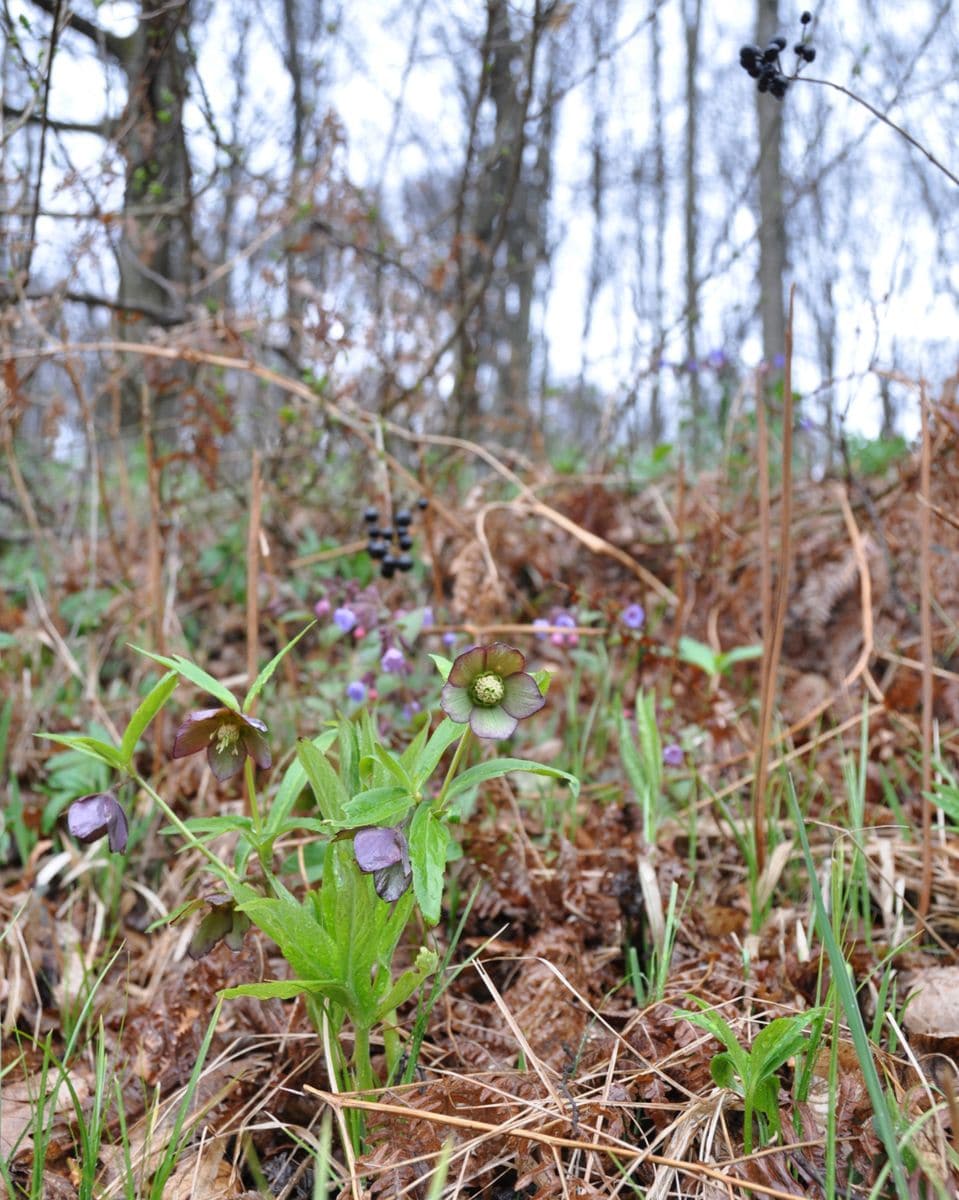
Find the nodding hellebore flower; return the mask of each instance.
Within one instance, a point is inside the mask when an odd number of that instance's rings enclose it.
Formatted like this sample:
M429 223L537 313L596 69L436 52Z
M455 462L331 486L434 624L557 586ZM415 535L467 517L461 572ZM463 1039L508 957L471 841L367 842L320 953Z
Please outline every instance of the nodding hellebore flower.
M85 795L70 804L67 816L68 831L75 839L83 843L90 843L106 835L110 851L122 854L126 848L128 839L128 824L125 811L111 792Z
M532 715L544 706L545 700L533 676L525 672L525 658L519 650L504 643L493 643L471 649L456 657L441 695L441 707L454 722L467 723L477 737L496 739L508 738L514 731L519 720Z
M248 754L261 769L270 768L272 759L265 735L267 727L263 721L225 707L193 711L187 716L175 735L172 758L181 758L206 749L208 764L218 780L223 782L240 771Z
M389 903L398 900L410 885L412 873L406 837L399 827L367 827L357 830L353 840L357 864L362 872L373 874L375 893Z

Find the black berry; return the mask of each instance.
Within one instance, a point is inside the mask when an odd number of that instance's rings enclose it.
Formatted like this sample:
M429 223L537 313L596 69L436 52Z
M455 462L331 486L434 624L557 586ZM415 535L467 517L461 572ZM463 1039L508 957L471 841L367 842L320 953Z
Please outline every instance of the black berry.
M375 524L379 518L379 514L377 509L370 507L365 510L364 515L364 521L369 524Z
M771 64L775 62L779 56L780 48L776 45L771 43L764 52L762 57L762 61L767 64Z
M381 528L379 532L381 537L387 541L391 540L394 535L394 529L390 525L385 527Z
M381 562L381 575L385 578L390 578L394 575L397 565L397 560L388 554Z
M407 554L403 554L396 559L395 562L396 568L403 572L406 572L412 569L414 565L413 559Z
M401 529L409 526L412 522L412 514L407 510L401 510L395 514L394 521L396 526Z
M800 19L802 25L807 25L811 22L812 18L812 14L807 10L802 13Z
M783 35L779 35L772 39L769 45L774 46L779 50L784 50L787 44L787 40Z
M387 546L382 540L375 539L370 541L367 547L367 551L370 557L374 559L383 559L387 553Z
M405 551L411 549L414 543L413 537L407 533L401 532L397 540L400 548Z
M421 496L417 501L417 506L420 510L424 510L428 507L429 501L427 497Z
M806 46L804 48L803 57L807 63L812 63L816 57L816 51L814 47Z

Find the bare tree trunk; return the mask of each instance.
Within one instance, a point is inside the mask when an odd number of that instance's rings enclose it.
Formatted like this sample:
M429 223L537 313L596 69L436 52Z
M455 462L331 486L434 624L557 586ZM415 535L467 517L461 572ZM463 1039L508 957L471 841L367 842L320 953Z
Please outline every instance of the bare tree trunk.
M696 84L702 0L684 0L686 59L685 201L684 205L685 247L686 355L690 390L691 452L694 463L698 463L703 421L705 417L698 368L697 350L699 315L697 272L698 244L697 164L698 152L698 98Z
M769 95L757 93L757 109L760 140L760 154L758 174L759 192L759 286L764 360L771 365L780 360L784 352L786 322L784 292L787 256L785 216L783 194L782 155L783 105ZM778 0L757 0L756 42L764 47L779 31Z
M663 104L662 47L658 8L652 12L650 25L652 60L653 127L654 191L655 217L653 301L652 321L654 333L654 353L657 361L654 365L649 406L649 437L655 445L663 440L664 424L661 403L661 373L657 366L664 353L665 271L664 251L668 205Z

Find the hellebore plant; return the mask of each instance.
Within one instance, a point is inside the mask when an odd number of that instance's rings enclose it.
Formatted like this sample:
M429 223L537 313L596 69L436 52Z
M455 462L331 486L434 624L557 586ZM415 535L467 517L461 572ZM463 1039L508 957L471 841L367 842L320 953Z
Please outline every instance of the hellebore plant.
M459 854L449 829L454 800L486 782L516 769L564 780L578 796L578 781L568 773L525 759L497 757L466 765L477 740L510 737L518 722L543 708L548 675L530 675L520 651L500 643L473 648L452 661L432 656L445 683L441 703L447 716L433 729L427 713L411 743L399 754L386 746L369 710L363 706L312 740L303 737L267 808L257 803L254 764L264 768L272 761L265 723L249 715L252 704L296 638L262 670L242 703L198 666L180 657L148 656L169 669L131 719L120 749L94 739L46 735L93 755L129 776L165 814L173 828L205 856L216 885L175 912L174 918L201 909L206 913L191 944L191 954L203 954L221 939L237 949L250 921L277 944L290 969L290 977L227 989L224 996L302 997L316 1029L336 1035L347 1021L352 1027L352 1056L335 1037L327 1039L333 1057L328 1066L338 1086L368 1090L376 1086L370 1055L371 1031L380 1027L390 1075L396 1075L402 1049L394 1012L438 967L437 953L423 946L406 969L395 976L393 960L415 909L428 927L440 920L447 862ZM174 739L174 758L204 750L213 773L222 781L244 768L250 814L181 819L135 771L132 760L137 740L170 697L180 678L207 691L221 707L200 709L186 717ZM111 850L123 849L126 820L111 792L77 800L67 819L71 833L88 840L108 833ZM277 842L314 839L323 859L319 885L296 889L296 858L276 867ZM210 850L209 842L225 833L234 834L234 849L229 863ZM312 796L313 813L301 816L303 792Z

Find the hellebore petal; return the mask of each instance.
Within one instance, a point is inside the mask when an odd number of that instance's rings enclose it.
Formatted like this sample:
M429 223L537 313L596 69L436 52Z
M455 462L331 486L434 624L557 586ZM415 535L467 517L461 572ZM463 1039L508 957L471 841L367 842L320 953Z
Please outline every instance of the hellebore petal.
M251 757L259 768L268 769L272 764L271 751L264 735L267 731L267 727L264 722L256 718L244 716L241 731L241 736L246 753Z
M505 643L497 642L484 647L486 656L484 670L495 673L504 679L518 672L522 672L525 667L525 658L519 650Z
M447 683L460 688L468 687L478 675L482 674L486 668L486 647L476 646L458 656L455 660L448 676Z
M231 740L215 740L210 742L207 751L207 762L216 778L221 782L226 781L241 770L247 752L236 728L236 736Z
M401 830L396 827L366 827L357 831L354 837L354 850L358 865L363 872L370 873L408 860L406 840Z
M383 901L392 902L400 898L410 885L412 874L406 837L399 827L367 827L358 830L354 837L354 851L360 871L373 874L374 890Z
M87 795L73 802L68 810L67 823L70 834L82 843L91 843L106 834L109 848L113 853L121 853L126 849L128 838L128 824L125 812L113 794L108 792Z
M466 687L457 687L447 682L441 691L440 705L443 710L452 720L458 723L466 723L469 719L473 704Z
M509 737L515 730L518 722L516 718L508 714L501 705L489 708L473 707L469 717L469 722L472 732L478 737L489 739L503 739Z
M205 749L229 710L222 707L213 709L199 710L189 713L177 731L174 740L172 756L176 759L187 756Z
M545 706L545 700L534 678L526 672L519 672L504 679L504 694L501 706L510 716L520 719L533 715Z

